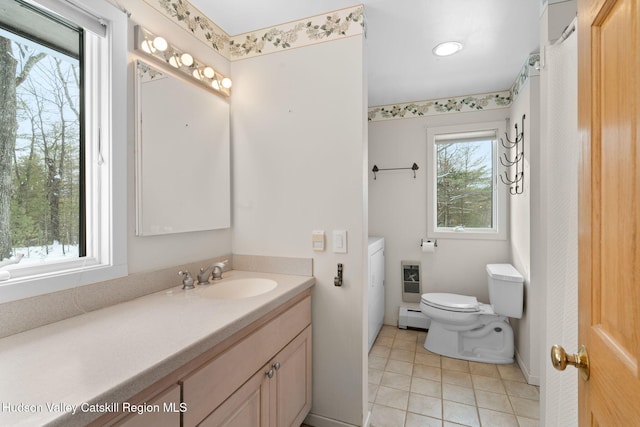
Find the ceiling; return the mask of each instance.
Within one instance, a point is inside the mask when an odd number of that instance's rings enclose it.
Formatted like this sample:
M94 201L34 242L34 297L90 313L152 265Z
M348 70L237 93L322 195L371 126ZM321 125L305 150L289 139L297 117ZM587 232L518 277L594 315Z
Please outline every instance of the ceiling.
M230 35L236 35L360 4L364 5L367 24L367 38L366 47L369 106L374 106L475 94L509 89L529 55L539 49L538 31L541 0L324 0L320 1L306 0L190 0L190 2ZM437 57L432 54L433 47L441 42L451 40L464 43L463 51L449 57Z

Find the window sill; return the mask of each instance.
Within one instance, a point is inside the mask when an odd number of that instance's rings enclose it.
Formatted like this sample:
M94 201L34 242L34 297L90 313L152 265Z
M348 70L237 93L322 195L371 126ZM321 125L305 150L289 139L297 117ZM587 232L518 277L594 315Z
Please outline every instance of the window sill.
M70 265L67 269L54 272L43 273L20 277L13 277L8 280L0 282L0 304L34 296L51 293L126 276L128 273L126 264L120 265L111 265L97 264L94 260L94 265L89 265L90 259L83 262L81 266ZM18 275L18 270L14 270L10 273Z
M429 233L429 238L462 240L507 240L506 232L494 231L476 231L466 230L464 231L434 231Z

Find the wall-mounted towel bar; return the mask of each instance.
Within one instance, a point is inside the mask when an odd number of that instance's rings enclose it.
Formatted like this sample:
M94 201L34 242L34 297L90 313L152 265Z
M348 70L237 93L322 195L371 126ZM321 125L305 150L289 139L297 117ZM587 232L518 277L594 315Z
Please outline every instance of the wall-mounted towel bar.
M396 170L412 170L414 175L414 180L416 177L416 172L419 168L417 164L413 163L414 164L410 167L396 168L378 168L378 166L374 164L372 171L374 174L374 180L377 179L376 174L381 171Z

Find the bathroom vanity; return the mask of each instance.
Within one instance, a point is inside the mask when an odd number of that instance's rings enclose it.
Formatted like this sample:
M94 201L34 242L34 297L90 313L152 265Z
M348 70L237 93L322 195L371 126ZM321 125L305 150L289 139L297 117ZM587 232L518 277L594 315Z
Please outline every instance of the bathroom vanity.
M301 424L311 407L311 309L309 292L305 292L278 309L234 335L205 354L169 376L128 402L143 409L145 405L151 405L149 412L127 414L113 419L112 415L96 421L95 425L144 426L154 425L171 426L289 426ZM165 382L171 382L170 386L156 395L157 388L163 386Z
M221 282L258 277L278 282L274 290L256 296L223 300L211 298L206 285L187 292L178 287L8 337L0 340L0 372L7 387L0 387L0 401L10 405L29 404L34 411L11 410L0 412L0 424L53 425L193 426L202 425L257 426L300 425L311 407L311 289L314 277L235 271L229 271Z
M311 348L310 297L306 297L255 332L181 381L184 402L188 402L189 410L183 414L183 426L204 425L224 425L279 426L289 426L300 425L311 407Z

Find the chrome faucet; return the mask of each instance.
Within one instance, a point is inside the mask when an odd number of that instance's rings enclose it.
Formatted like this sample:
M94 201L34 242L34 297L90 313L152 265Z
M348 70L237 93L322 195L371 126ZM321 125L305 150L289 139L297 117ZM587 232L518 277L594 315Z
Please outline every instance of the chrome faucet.
M222 279L223 270L226 266L229 260L225 260L221 262L212 263L209 267L205 268L200 268L199 272L197 276L198 280L198 284L205 284L209 283L209 277L213 280L218 280Z

